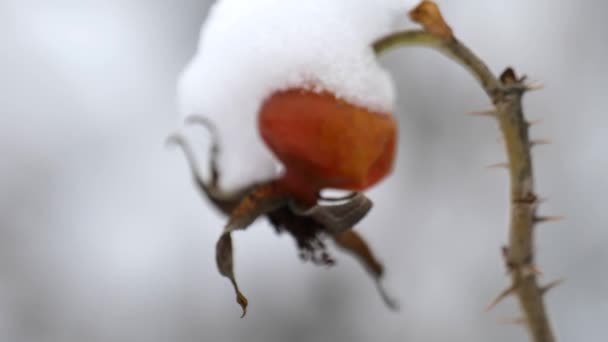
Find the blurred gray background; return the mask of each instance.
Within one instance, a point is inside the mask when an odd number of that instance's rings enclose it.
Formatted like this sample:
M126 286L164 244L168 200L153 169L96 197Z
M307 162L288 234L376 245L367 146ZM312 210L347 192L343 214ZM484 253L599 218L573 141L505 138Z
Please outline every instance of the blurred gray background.
M237 275L251 303L248 317L242 321L228 281L217 274L213 249L223 220L194 190L182 153L164 146L165 136L177 127L174 90L177 75L194 52L201 24L211 1L111 0L0 0L0 342L94 341L105 342L278 341L523 341L527 338L523 328L498 323L519 314L513 298L486 314L483 307L508 283L499 251L507 236L507 173L485 170L483 166L505 160L496 125L492 120L467 117L464 113L490 107L476 83L460 67L432 51L413 49L395 51L382 58L398 82L401 137L398 162L394 175L370 192L377 206L360 228L388 269L387 285L401 301L402 309L398 314L385 309L365 271L351 258L335 250L338 264L329 270L300 262L292 239L277 235L263 222L236 236ZM444 0L439 2L457 34L486 60L496 72L510 65L547 85L545 90L526 96L527 117L545 119L531 131L534 137L552 139L555 144L534 150L538 191L550 200L540 208L540 213L566 215L566 221L539 226L537 237L538 260L546 282L566 276L566 283L549 294L546 302L559 339L563 341L606 341L608 337L608 236L605 197L608 192L608 116L606 112L608 28L606 1Z

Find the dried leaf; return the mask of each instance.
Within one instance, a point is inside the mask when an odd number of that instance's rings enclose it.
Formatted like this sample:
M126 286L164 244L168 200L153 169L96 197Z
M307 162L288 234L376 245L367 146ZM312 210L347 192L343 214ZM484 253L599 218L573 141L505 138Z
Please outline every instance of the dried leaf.
M382 285L381 280L384 270L383 266L376 258L368 245L362 237L358 233L353 230L348 230L340 234L337 234L332 236L337 245L357 257L372 276L376 282L378 290L382 298L388 307L394 310L398 310L398 305L397 301L390 297Z
M411 19L423 26L425 30L434 35L447 40L454 38L452 30L443 18L438 6L432 1L425 0L423 1L409 13Z
M360 235L352 229L336 235L332 236L338 246L355 255L375 278L380 278L383 274L383 266L374 256L370 248Z
M247 298L240 292L239 288L234 275L233 264L233 253L232 240L229 232L226 232L221 236L216 245L216 261L219 272L230 280L234 288L236 295L236 300L243 310L241 317L242 318L246 315L248 302Z
M232 245L231 232L249 227L257 218L278 208L285 205L287 200L284 194L278 190L274 183L267 183L259 186L241 200L239 204L233 211L225 228L216 245L216 261L219 272L224 276L230 279L236 294L236 300L243 310L242 318L245 316L248 302L246 298L240 291L234 275L233 266L233 249Z
M232 212L225 230L229 231L246 228L261 216L287 204L288 200L287 195L273 182L259 185L243 198L239 204Z
M312 218L324 226L326 231L331 234L337 234L350 229L367 215L373 205L372 201L362 193L358 193L343 203L335 205L326 205L318 204L306 209L300 209L296 203L291 202L290 207L295 214L301 216L307 216Z
M207 182L202 175L201 168L195 155L194 150L190 143L182 133L177 132L168 137L167 142L171 144L175 144L182 148L189 166L196 185L199 189L219 210L228 215L239 203L241 200L251 189L247 189L234 193L225 193L218 187L219 181L219 174L217 170L217 160L218 150L216 138L212 134L212 146L210 166L211 179Z

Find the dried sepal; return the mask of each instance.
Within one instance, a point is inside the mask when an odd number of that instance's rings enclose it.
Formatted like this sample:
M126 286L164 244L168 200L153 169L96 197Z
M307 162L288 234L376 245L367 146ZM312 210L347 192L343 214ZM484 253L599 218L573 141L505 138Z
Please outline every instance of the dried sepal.
M331 235L337 246L354 255L375 279L382 277L384 270L383 266L377 259L364 239L354 230L349 230L339 234Z
M331 234L337 234L350 229L364 218L371 209L373 205L372 201L362 193L357 193L345 201L344 203L335 205L324 205L318 204L306 209L300 208L296 202L290 202L290 207L295 214L301 216L307 216L312 218L324 226L326 231Z
M211 134L212 143L210 159L210 169L211 179L206 181L202 175L202 171L190 142L185 137L181 132L177 132L170 135L167 139L167 143L178 145L184 153L193 178L194 182L201 192L223 213L228 214L237 206L241 199L251 189L246 189L233 193L228 193L224 192L218 187L219 181L219 173L217 167L217 157L218 151L216 134Z
M216 247L216 261L219 272L230 280L236 294L236 300L242 309L241 319L245 316L247 312L248 300L240 291L234 275L233 254L232 240L230 234L231 233L224 233L217 242Z
M349 230L338 234L332 235L336 245L355 256L366 269L375 281L380 295L387 306L393 310L398 310L399 307L398 302L389 295L383 286L381 281L384 273L384 267L377 259L369 246L363 238L354 230Z
M219 189L219 177L217 159L219 152L218 138L213 124L203 117L197 116L190 116L185 123L202 125L210 132L211 144L209 172L211 176L209 180L205 180L190 143L182 133L178 132L170 136L168 141L179 145L183 150L196 184L204 195L230 217L216 244L216 263L220 274L229 279L235 291L237 304L241 305L243 318L247 311L248 300L240 290L234 272L233 247L231 233L236 230L245 229L261 216L267 216L278 231L284 230L289 232L295 239L304 257L322 265L332 265L334 261L326 250L322 236L332 236L338 245L357 257L368 270L376 282L378 290L387 306L393 309L397 309L397 303L385 291L380 280L383 272L382 266L377 260L364 240L356 233L350 230L353 226L366 216L372 206L371 200L361 193L357 192L342 198L324 198L319 196L320 202L307 209L302 209L276 181L248 188L235 193L225 193ZM332 204L322 204L323 200Z
M239 204L233 211L216 245L216 261L219 272L230 280L234 288L236 295L236 300L243 310L242 318L245 316L248 302L246 298L240 291L234 274L233 249L231 234L233 231L247 228L259 217L275 210L286 204L286 199L285 194L278 190L274 183L268 183L257 187L249 194L243 198Z
M230 232L234 230L246 228L261 216L287 204L288 200L288 196L276 186L274 182L260 185L256 187L240 201L239 205L233 210L229 218L225 231Z
M191 115L186 118L185 123L190 124L200 125L207 129L207 130L210 135L211 142L209 164L211 176L208 186L217 188L219 185L219 173L218 158L220 151L220 144L219 137L216 126L207 118L203 116L197 115Z

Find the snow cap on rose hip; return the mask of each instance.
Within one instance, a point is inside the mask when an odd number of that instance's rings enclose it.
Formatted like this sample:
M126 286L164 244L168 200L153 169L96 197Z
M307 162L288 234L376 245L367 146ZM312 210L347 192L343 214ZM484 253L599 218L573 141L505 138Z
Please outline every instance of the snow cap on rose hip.
M221 176L219 188L227 192L233 192L253 184L279 178L287 167L271 141L277 142L277 134L267 132L264 139L264 127L260 127L260 114L265 105L277 107L278 95L295 90L302 93L317 105L321 98L330 97L338 101L332 105L345 104L353 109L390 117L393 111L394 89L391 77L378 62L371 48L371 43L383 35L395 30L397 25L406 20L405 9L412 7L416 1L404 0L310 0L306 1L284 0L221 0L214 5L202 29L198 49L179 80L178 93L180 112L183 117L194 115L205 116L216 126L221 146L218 163ZM349 136L347 124L334 122L329 134ZM364 182L347 188L357 189L364 188ZM370 186L377 180L371 175L367 182ZM387 141L389 147L395 142ZM336 131L340 126L345 131Z

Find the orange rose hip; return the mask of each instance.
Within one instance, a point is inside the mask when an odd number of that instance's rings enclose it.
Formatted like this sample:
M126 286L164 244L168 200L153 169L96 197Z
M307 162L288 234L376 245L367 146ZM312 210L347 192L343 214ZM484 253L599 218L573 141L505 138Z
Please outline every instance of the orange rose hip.
M301 89L274 92L262 105L259 115L259 128L262 138L285 167L285 173L278 181L279 185L297 199L305 203L311 204L316 202L319 191L326 188L362 191L377 183L391 172L395 155L397 136L397 124L391 114L375 112L337 98L333 94L326 92L319 93Z

